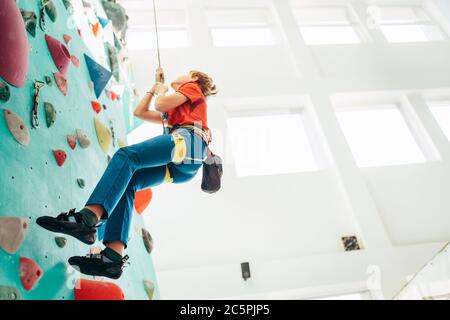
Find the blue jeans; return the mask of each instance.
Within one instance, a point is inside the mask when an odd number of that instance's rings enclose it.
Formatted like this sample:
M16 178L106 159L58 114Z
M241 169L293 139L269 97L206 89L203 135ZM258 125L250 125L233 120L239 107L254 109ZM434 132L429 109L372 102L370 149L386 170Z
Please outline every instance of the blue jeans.
M100 205L104 208L106 213L102 219L107 219L103 241L106 245L108 241L119 240L127 246L131 224L135 195L136 191L160 185L164 182L183 183L192 180L202 165L202 162L206 155L206 145L202 139L190 129L179 129L176 134L166 134L158 136L138 144L120 148L114 155L100 180L85 205Z

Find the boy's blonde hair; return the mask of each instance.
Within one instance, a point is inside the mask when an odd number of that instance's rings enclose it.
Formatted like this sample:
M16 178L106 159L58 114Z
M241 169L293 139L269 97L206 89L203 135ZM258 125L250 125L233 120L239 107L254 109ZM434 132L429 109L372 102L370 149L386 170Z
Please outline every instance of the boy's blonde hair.
M195 71L195 70L190 72L192 77L194 77L198 78L197 83L200 87L205 97L209 98L208 97L216 95L218 92L216 85L214 83L213 79L205 73L199 71Z

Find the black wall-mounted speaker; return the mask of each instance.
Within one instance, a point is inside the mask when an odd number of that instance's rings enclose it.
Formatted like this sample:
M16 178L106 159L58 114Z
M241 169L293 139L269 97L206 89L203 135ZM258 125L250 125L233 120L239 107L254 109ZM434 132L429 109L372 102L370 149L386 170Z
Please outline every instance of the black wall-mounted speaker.
M250 266L248 262L244 262L246 263L241 263L241 266L242 276L245 281L251 277L250 268Z

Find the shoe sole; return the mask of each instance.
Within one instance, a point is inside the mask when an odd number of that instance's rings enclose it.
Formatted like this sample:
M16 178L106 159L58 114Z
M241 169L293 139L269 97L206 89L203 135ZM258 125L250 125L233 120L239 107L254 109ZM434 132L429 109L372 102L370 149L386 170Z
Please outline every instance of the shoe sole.
M89 241L78 237L78 232L74 231L67 230L67 226L63 224L53 221L52 222L48 221L44 221L44 219L40 218L39 217L36 221L37 224L43 228L47 230L52 232L65 234L73 237L87 245L92 245L96 242L94 241Z
M81 273L85 275L102 277L106 277L115 280L119 279L121 277L122 273L119 275L113 275L109 273L104 272L100 272L97 270L92 270L94 269L87 266L81 267L80 265L73 263L70 262L70 258L69 260L69 264L76 270Z

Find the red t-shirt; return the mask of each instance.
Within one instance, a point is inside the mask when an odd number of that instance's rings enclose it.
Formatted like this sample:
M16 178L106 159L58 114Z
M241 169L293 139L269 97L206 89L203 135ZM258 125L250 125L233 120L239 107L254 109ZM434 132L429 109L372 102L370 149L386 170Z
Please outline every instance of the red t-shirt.
M170 126L179 125L201 125L202 129L209 130L207 123L207 106L206 99L201 90L200 86L195 82L187 82L181 86L177 91L187 97L188 99L185 103L167 112L167 121Z

